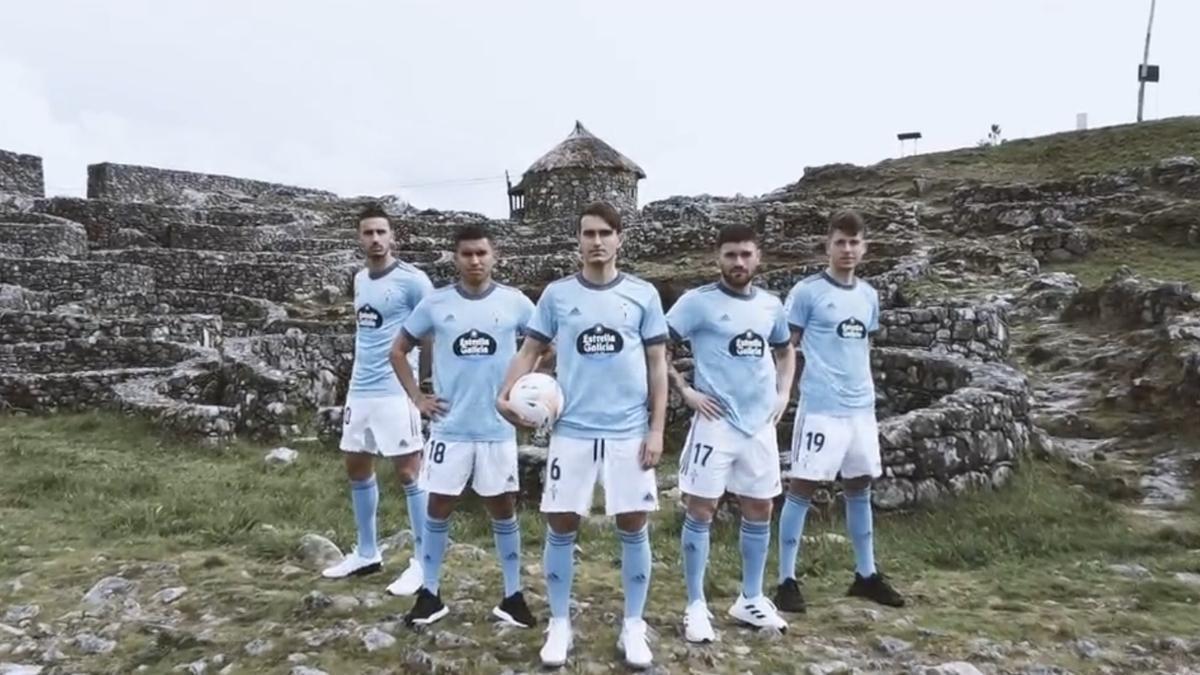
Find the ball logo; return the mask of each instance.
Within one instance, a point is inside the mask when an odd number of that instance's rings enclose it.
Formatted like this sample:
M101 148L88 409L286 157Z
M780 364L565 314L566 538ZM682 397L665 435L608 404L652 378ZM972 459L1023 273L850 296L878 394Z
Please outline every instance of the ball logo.
M735 335L731 340L728 348L731 355L735 357L760 358L764 356L766 352L766 346L764 338L751 330Z
M491 356L496 353L497 345L496 341L492 336L477 330L473 329L454 338L452 349L455 355L461 357L482 357Z
M358 308L356 313L357 323L360 328L381 328L383 321L381 313L369 304L365 304Z
M593 356L603 356L618 353L623 349L623 338L619 333L598 323L593 327L580 333L576 342L577 352L582 355Z
M866 327L862 322L852 317L839 323L836 330L839 337L851 339L865 339L867 332Z

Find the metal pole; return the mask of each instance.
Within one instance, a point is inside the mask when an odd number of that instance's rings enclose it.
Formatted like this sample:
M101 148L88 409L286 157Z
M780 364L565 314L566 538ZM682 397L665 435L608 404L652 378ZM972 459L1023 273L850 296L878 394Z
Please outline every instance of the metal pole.
M1150 45L1151 34L1151 30L1154 14L1156 0L1151 0L1150 14L1147 29L1144 52L1142 71L1139 75L1139 86L1138 97L1137 120L1139 123L1143 121L1143 113L1145 82L1144 77L1147 64Z

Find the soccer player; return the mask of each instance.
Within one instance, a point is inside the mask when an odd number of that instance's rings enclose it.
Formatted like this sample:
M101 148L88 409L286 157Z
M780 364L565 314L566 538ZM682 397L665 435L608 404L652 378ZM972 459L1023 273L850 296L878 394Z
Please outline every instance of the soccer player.
M782 305L777 297L751 284L761 258L754 230L742 224L723 226L718 235L719 281L686 292L666 314L671 336L678 343L690 340L694 358L694 387L671 365L671 378L686 404L696 412L680 457L679 484L687 509L681 538L688 603L684 617L685 639L690 642L713 642L715 637L702 587L710 544L709 530L719 499L727 490L739 497L742 517L740 540L743 567L741 593L727 612L735 619L759 628L787 629L787 624L761 590L769 544L773 499L782 492L775 424L789 403L796 359Z
M516 352L518 341L533 314L534 305L521 291L492 281L492 271L496 261L492 240L486 229L468 224L455 234L454 261L460 277L456 284L437 289L419 304L407 320L390 356L397 376L420 411L432 420L421 483L429 494L422 553L423 585L405 619L409 625L435 623L449 612L439 593L440 574L447 543L450 515L469 478L490 515L496 548L503 575L504 595L492 613L505 622L527 629L536 623L523 597L520 578L521 542L514 497L518 487L518 455L515 428L495 410L495 402L507 368ZM431 334L433 338L434 395L422 394L407 357L412 349Z
M792 442L788 494L780 517L779 582L774 601L780 610L804 613L806 606L794 575L808 507L819 483L842 477L847 527L854 551L856 574L847 594L891 606L904 606L903 598L877 570L874 559L870 487L872 479L882 474L868 336L879 328L879 295L868 283L856 278L855 271L866 250L866 227L861 215L853 211L836 213L830 221L827 240L828 268L795 284L785 304L794 344L799 343L804 357Z
M581 517L589 513L596 479L604 485L606 515L614 516L622 548L621 572L624 595L624 621L617 644L629 666L646 669L653 662L643 615L651 574L651 552L647 530L647 513L659 508L655 467L661 458L668 388L666 357L667 328L657 290L647 282L618 271L615 259L622 243L622 221L619 212L608 203L596 202L583 209L577 230L583 267L578 274L548 284L538 302L523 345L509 369L496 406L509 420L524 424L508 400L509 391L519 377L531 371L539 355L552 343L556 344L557 376L565 396L565 405L551 435L541 510L547 514L548 530L544 556L544 569L551 613L547 639L539 656L546 667L565 665L573 640L570 612L574 544Z
M404 322L418 303L434 289L426 274L412 265L397 260L392 256L393 232L387 213L377 207L367 207L358 217L358 238L368 264L354 278L353 289L357 323L354 364L343 414L343 430L340 446L344 453L357 532L357 545L342 561L322 571L325 578L340 578L377 572L383 567L377 540L376 515L379 494L374 471L376 455L392 458L396 474L404 488L414 540L414 554L407 569L386 589L394 595L413 595L424 581L419 557L426 507L426 494L417 484L423 446L420 413L397 379L389 361L391 347ZM427 354L422 353L422 371L426 371Z

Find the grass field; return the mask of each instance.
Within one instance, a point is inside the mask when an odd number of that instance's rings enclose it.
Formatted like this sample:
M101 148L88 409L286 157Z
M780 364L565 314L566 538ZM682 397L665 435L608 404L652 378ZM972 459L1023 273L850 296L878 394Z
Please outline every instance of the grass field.
M99 414L52 417L0 417L0 609L33 602L50 634L60 634L68 664L90 672L129 672L141 664L156 673L219 653L240 672L288 672L288 655L332 673L369 670L428 671L430 654L458 672L522 671L535 663L542 631L499 631L483 620L498 597L499 575L485 518L472 503L454 521L444 592L453 614L430 631L416 635L396 623L410 603L382 593L408 555L392 556L388 573L344 583L319 582L311 570L298 571L297 544L305 533L325 534L347 549L354 532L339 456L307 445L294 465L273 468L262 462L267 447L240 444L218 450L165 439L144 422ZM926 512L876 517L879 564L909 597L910 606L897 611L845 599L852 553L843 539L839 513L812 515L802 556L810 614L795 619L784 637L759 636L725 622L724 611L739 590L736 522L715 526L707 594L723 639L716 647L687 648L677 635L684 590L679 565L679 514L669 503L655 518L652 535L655 564L647 619L659 634L655 655L669 672L773 672L797 668L808 662L883 658L873 645L879 636L895 637L913 645L901 658L929 663L972 658L982 640L1015 647L1011 658L1058 664L1077 672L1091 672L1097 661L1085 661L1064 642L1086 637L1121 659L1131 643L1149 645L1165 636L1200 636L1200 588L1174 575L1200 572L1200 508L1190 507L1177 527L1164 529L1135 519L1079 481L1070 468L1029 461L1005 490L971 495ZM614 664L615 621L621 607L617 543L599 518L581 532L575 596L582 606L573 672L604 672ZM81 597L97 580L115 573L139 581L138 602L156 607L149 597L165 586L186 586L188 590L167 612L178 624L172 629L79 614ZM529 504L522 513L527 591L536 614L546 616L539 562L544 528ZM381 500L381 534L407 527L400 492L388 475ZM118 643L110 654L81 656L68 639L82 629L109 636ZM368 654L357 635L365 626L380 626L395 634L396 645ZM356 601L322 610L305 609L304 597L313 589ZM1145 578L1128 578L1108 568L1113 563L1140 564L1149 571ZM243 646L255 639L269 640L273 648L258 656L247 655ZM342 635L315 648L308 640L320 631ZM0 661L21 661L5 655L4 642L20 643L0 632ZM774 584L775 556L772 551L766 580ZM1161 663L1192 657L1166 653Z

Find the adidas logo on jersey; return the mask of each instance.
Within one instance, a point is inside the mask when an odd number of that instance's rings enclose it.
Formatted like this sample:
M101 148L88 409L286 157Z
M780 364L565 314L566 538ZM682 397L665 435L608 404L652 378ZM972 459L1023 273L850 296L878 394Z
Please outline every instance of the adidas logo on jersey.
M865 338L867 333L865 325L860 321L852 317L838 324L836 331L839 337L850 339L861 339Z
M733 337L728 346L729 353L734 357L760 358L764 356L766 352L766 343L763 337L750 330L748 330Z
M570 311L568 315L571 316L578 316L582 313L580 311L577 307L573 307L571 311Z
M731 317L727 314L723 314L718 321L725 322L731 321Z
M357 323L360 328L381 328L383 321L381 313L369 304L365 304L357 309L356 314Z
M576 341L577 352L582 355L591 356L604 356L619 353L623 348L623 338L621 334L598 323L594 327L580 333Z
M453 313L449 313L451 314L448 314L444 317L443 322L446 323L454 322L456 319L455 315Z
M479 357L495 355L497 348L497 342L492 336L477 330L473 329L454 339L452 349L455 355L461 357Z

